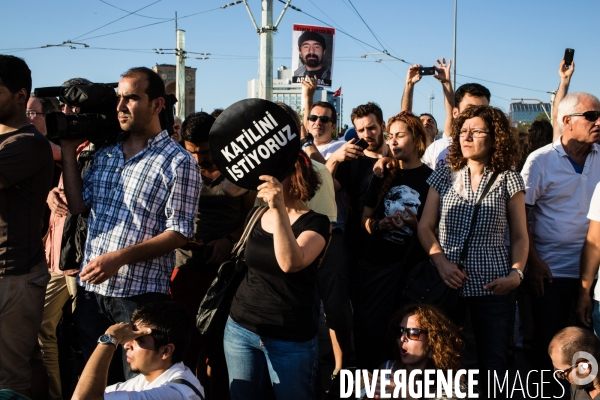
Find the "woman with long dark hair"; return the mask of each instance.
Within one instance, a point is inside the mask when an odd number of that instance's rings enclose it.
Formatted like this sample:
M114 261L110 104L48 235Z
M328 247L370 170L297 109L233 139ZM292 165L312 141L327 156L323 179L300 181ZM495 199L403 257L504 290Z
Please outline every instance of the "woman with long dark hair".
M362 218L363 227L370 234L369 239L364 245L368 249L365 253L366 257L360 261L360 283L359 304L355 312L355 343L357 364L359 368L375 369L386 356L385 340L384 333L390 317L398 307L404 278L408 271L408 266L413 265L416 259L426 257L420 246L416 237L416 227L425 203L429 187L426 181L433 171L419 160L425 152L426 132L420 119L408 112L403 112L389 119L386 129L386 141L394 157L390 162L389 170L383 178L373 177L369 187Z
M260 176L264 183L259 186L257 197L269 204L269 208L251 232L244 253L245 262L248 266L248 273L238 289L231 307L230 317L225 328L224 345L229 375L231 399L265 399L271 385L277 399L316 399L315 384L318 358L317 327L313 315L317 269L325 250L329 235L330 223L327 217L310 210L305 204L315 194L321 183L320 178L305 153L300 152L292 173L282 182L271 176Z

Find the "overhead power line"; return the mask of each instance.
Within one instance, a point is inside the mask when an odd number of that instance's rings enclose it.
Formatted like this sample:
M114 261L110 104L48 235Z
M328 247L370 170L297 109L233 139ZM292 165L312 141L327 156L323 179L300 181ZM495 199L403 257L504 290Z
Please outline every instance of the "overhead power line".
M83 40L90 40L98 38L112 35L116 34L130 31L140 29L147 27L161 24L173 21L176 19L174 18L169 18L169 19L136 27L118 31L100 35L86 38ZM194 16L211 12L233 6L239 4L243 2L242 0L236 0L238 1L227 3L222 6L213 8L208 10L190 14L176 18L179 20L187 18Z
M125 18L135 13L151 6L163 0L158 0L141 8L137 10L132 12L128 12L128 14L110 22L92 30L76 37L71 40L74 40L78 39L80 38L105 27Z
M159 17L155 17L143 15L136 12L131 13L134 14L137 16L146 18L150 19L163 20L167 20L170 18ZM103 0L98 0L101 2L109 6L119 10L122 11L129 13L129 11L116 6L107 2Z

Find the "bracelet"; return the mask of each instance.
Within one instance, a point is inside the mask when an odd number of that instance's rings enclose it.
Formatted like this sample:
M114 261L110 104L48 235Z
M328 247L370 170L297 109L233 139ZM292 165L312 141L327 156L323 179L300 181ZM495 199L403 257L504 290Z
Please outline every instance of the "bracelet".
M301 146L304 148L306 148L313 145L315 143L312 141L308 141L306 142Z
M512 267L509 273L514 271L515 273L516 271L520 279L520 281L523 281L524 277L524 275L522 271L518 268Z

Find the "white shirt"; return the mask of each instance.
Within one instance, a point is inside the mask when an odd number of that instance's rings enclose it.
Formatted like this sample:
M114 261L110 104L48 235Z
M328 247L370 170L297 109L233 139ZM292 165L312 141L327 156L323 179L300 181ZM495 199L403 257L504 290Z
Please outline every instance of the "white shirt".
M600 156L598 152L600 146L594 143L587 157L581 174L576 173L561 143L562 135L558 140L539 149L530 154L525 163L522 172L526 190L525 201L531 215L532 239L541 259L549 266L554 277L579 278L580 256L589 226L587 215L594 190L600 179Z
M336 219L331 221L334 223L334 229L338 228L344 230L347 218L348 212L348 206L345 199L345 192L340 191L335 193L335 198L337 209L337 215ZM346 141L340 140L333 140L323 145L316 145L318 150L325 160L328 160L332 154L346 143Z
M432 169L436 170L435 169L440 167L446 165L446 158L448 154L448 147L452 141L450 137L443 135L440 139L436 140L430 145L426 149L421 161Z
M333 140L323 145L316 145L317 148L319 152L323 157L327 161L331 155L338 149L346 143L345 141L337 140Z
M593 194L590 204L589 211L587 217L590 220L600 222L600 182L596 187ZM600 285L595 285L594 292L594 300L600 300Z
M205 395L204 390L202 386L189 368L185 367L182 361L173 365L152 382L148 383L143 374L141 374L125 382L115 384L108 387L105 390L104 398L108 400L200 400L191 388L184 384L170 382L177 379L183 379L189 382L197 388L204 397Z

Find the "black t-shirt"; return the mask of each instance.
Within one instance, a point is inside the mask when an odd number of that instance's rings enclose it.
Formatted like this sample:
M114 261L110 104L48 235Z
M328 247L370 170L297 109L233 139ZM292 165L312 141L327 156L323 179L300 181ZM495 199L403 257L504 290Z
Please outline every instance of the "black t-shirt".
M324 253L324 249L311 265L295 273L284 273L278 265L274 251L273 235L263 230L259 221L251 233L245 248L244 256L248 269L248 273L240 285L232 303L230 316L238 324L261 336L282 340L301 342L313 339L317 332L313 314L317 268ZM296 238L303 232L308 230L316 232L328 241L329 237L330 222L328 218L311 210L297 219L292 225L292 230Z
M398 210L404 213L404 207L408 207L420 219L430 186L426 182L433 170L424 164L422 166L412 169L398 169L387 193L379 203L379 196L386 178L380 178L373 176L363 205L375 209L374 218L381 219L388 215L394 214ZM367 260L377 265L387 265L399 261L416 233L408 227L404 227L390 231L383 231L377 234L369 235L369 251L364 255ZM419 245L413 248L420 248Z
M579 389L574 385L570 385L570 390L571 396L570 398L574 400L600 400L600 394L597 395L592 399L588 392L584 389Z
M335 178L345 190L348 197L350 206L345 233L345 242L348 248L352 250L356 256L361 256L361 250L364 246L367 235L361 227L361 220L363 211L364 203L373 172L373 168L378 159L365 156L355 160L341 162L337 168Z
M243 196L234 197L228 196L224 193L222 186L225 176L221 175L211 183L203 182L200 194L198 209L195 219L194 237L196 241L202 241L205 245L211 241L222 238L230 234L237 229L243 220ZM201 246L200 248L188 250L176 249L176 268L192 269L200 267L200 273L206 272L211 276L216 274L216 269L217 265L207 271L203 270L205 266L206 257Z
M48 140L31 124L16 131L0 135L0 182L4 187L0 192L0 274L22 274L28 272L31 267L45 259L41 233L45 204L51 185L54 170L52 152Z

